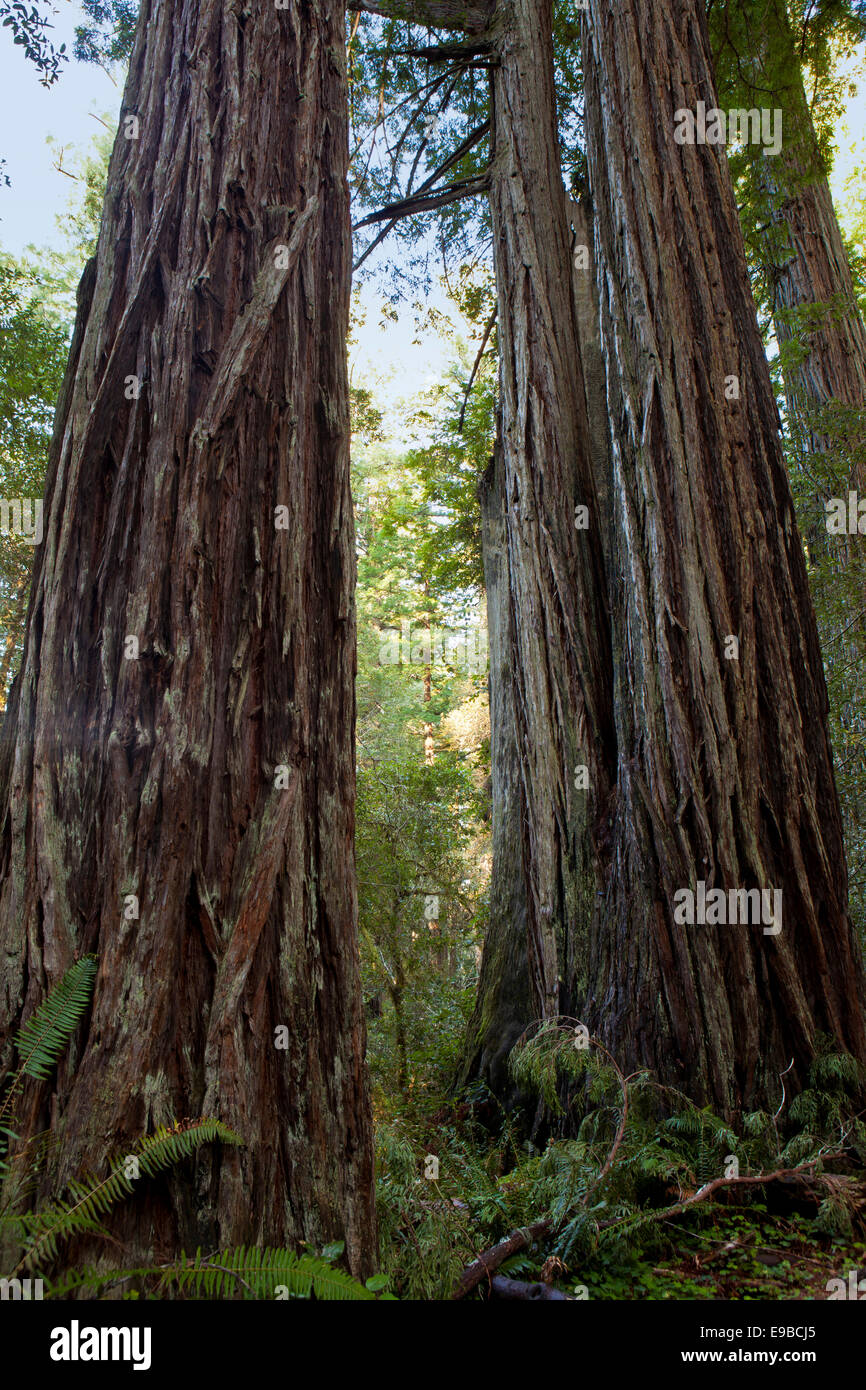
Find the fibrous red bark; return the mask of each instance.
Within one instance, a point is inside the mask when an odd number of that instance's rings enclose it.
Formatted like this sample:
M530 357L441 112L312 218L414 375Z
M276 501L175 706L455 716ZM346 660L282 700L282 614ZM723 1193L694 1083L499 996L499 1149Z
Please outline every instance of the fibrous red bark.
M571 238L559 157L550 12L542 0L511 0L496 7L493 23L497 61L492 74L492 147L490 193L498 303L503 464L514 641L515 708L527 814L529 885L529 959L538 1017L568 1013L585 963L596 892L596 844L606 835L610 789L615 777L610 632L601 534L606 522L600 502L581 366L580 339L573 288Z
M626 1069L641 1065L726 1112L779 1103L778 1075L794 1058L793 1085L802 1085L819 1031L864 1059L863 972L848 913L846 868L827 728L827 699L803 553L791 503L769 373L757 327L724 148L674 143L674 111L715 102L705 18L689 0L624 0L613 9L593 1L584 29L588 143L611 426L619 593L611 602L617 621L618 820L605 906L593 953L590 1025ZM760 926L677 925L674 895L698 881L710 888L771 888L783 891L782 931L768 936Z
M178 1179L133 1203L117 1230L135 1248L344 1238L353 1270L369 1268L374 1248L371 1136L364 1067L364 1026L359 987L354 874L354 548L348 460L348 393L345 353L350 265L343 4L336 0L296 0L249 9L217 0L144 1L124 99L95 264L86 275L67 385L58 412L23 663L8 713L2 769L1 1011L7 1029L28 1015L79 952L96 951L100 964L91 1017L52 1092L33 1086L19 1128L25 1138L49 1119L57 1135L44 1180L54 1186L172 1118L209 1113L239 1131L245 1147L200 1158L194 1186Z

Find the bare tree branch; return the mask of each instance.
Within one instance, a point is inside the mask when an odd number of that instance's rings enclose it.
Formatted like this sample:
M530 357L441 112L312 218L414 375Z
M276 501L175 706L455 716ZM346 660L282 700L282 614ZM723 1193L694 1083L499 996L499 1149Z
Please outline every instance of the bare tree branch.
M353 268L354 273L383 240L401 218L421 209L412 205L433 187L437 179L457 164L469 150L475 146L490 131L489 119L474 129L457 148L424 182L413 196L393 203L355 224L353 232L388 217L388 223L366 249ZM483 185L475 188L464 187L462 192L458 192L444 200L442 206L461 197L486 191L487 181L484 175ZM456 183L449 187L458 190L460 185ZM473 181L467 180L464 185Z
M489 1277L506 1259L552 1229L552 1222L548 1219L543 1219L527 1227L519 1229L500 1241L498 1245L486 1251L476 1260L465 1269L454 1292L451 1296L453 1301L461 1299L479 1284L485 1277Z
M434 28L456 29L470 34L483 31L489 22L490 14L488 7L482 4L468 3L464 0L349 0L348 5L349 10L374 14L385 18L400 19Z
M436 190L426 194L420 191L410 197L387 205L356 224L356 230L386 219L399 220L404 217L447 205L464 197L485 193L489 187L489 176L485 174L457 181L440 190Z
M481 38L466 44L457 43L392 50L393 56L422 59L432 62L452 61L480 57L487 58L494 53L495 46L492 40L487 38ZM480 66L489 66L490 64L486 62Z

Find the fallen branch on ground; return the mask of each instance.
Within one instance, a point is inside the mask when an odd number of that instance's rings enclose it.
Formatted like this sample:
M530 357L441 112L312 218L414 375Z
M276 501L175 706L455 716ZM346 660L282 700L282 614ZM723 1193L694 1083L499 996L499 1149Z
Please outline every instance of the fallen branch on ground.
M576 1301L572 1297L544 1282L527 1282L513 1279L496 1274L490 1281L491 1296L498 1299L528 1301Z
M547 1234L553 1229L550 1219L543 1219L527 1227L518 1229L505 1238L497 1245L484 1252L465 1269L452 1296L452 1300L459 1300L474 1289L481 1280L489 1276L509 1257L531 1243L540 1236Z
M777 1181L830 1181L833 1175L816 1175L812 1172L819 1162L844 1158L844 1150L827 1153L792 1168L780 1169L757 1175L714 1179L687 1197L669 1207L657 1212L637 1212L632 1216L598 1224L598 1231L607 1230L623 1225L638 1217L652 1217L661 1221L677 1215L705 1201L720 1189L764 1185ZM484 1252L465 1269L451 1299L460 1300L473 1290L485 1277L489 1278L504 1261L543 1235L554 1234L561 1226L555 1228L550 1218L546 1218L514 1231L495 1246Z

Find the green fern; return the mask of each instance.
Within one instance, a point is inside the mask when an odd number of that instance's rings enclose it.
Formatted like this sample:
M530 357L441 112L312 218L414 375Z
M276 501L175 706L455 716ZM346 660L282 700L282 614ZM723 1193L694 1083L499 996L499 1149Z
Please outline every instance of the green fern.
M88 1005L91 997L97 969L97 957L87 954L73 965L21 1028L14 1041L16 1049L23 1061L15 1080L25 1075L38 1080L46 1080L69 1041Z
M10 1142L18 1138L17 1132L4 1120L9 1114L14 1096L27 1076L37 1080L46 1080L75 1030L90 1001L97 968L97 958L92 955L86 955L74 963L26 1022L12 1041L22 1062L12 1077L0 1109L0 1182L5 1180L10 1166L7 1157Z
M11 1218L23 1247L23 1253L18 1267L33 1263L37 1254L43 1259L54 1259L59 1243L76 1234L101 1231L100 1219L119 1201L133 1194L137 1178L127 1176L127 1170L135 1171L130 1159L136 1159L138 1170L150 1178L190 1156L201 1146L218 1140L227 1144L242 1144L241 1138L220 1121L206 1118L195 1121L184 1130L162 1128L141 1140L138 1149L115 1160L111 1173L105 1179L84 1181L75 1178L69 1183L67 1195L52 1202L41 1211Z
M375 1300L375 1292L323 1258L280 1248L241 1247L204 1257L199 1249L192 1259L183 1254L175 1265L163 1271L161 1282L164 1290L175 1286L178 1291L207 1299L239 1297L246 1299L274 1299L278 1289L285 1290L289 1298L348 1301Z
M46 1298L61 1299L75 1292L92 1298L130 1282L157 1288L163 1293L184 1293L193 1298L257 1299L268 1300L275 1298L279 1288L285 1288L289 1298L315 1298L319 1300L370 1301L380 1290L382 1299L394 1301L394 1295L384 1291L387 1281L383 1275L374 1276L363 1285L341 1270L333 1268L327 1250L318 1256L279 1249L241 1248L203 1256L200 1249L193 1258L184 1254L173 1264L122 1269L106 1269L90 1266L68 1271L56 1280L46 1282ZM139 1297L138 1289L128 1291L127 1297ZM341 1253L343 1246L330 1247Z

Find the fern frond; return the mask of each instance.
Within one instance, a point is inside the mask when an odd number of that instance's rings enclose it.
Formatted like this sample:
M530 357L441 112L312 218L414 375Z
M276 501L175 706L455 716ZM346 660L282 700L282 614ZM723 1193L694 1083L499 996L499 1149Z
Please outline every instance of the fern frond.
M22 1027L14 1040L15 1048L22 1060L18 1075L25 1075L38 1080L46 1080L67 1044L84 1013L90 1000L97 969L97 957L88 954L74 963Z
M88 955L74 963L18 1032L12 1043L22 1060L11 1079L0 1109L0 1123L8 1113L14 1096L26 1075L41 1081L47 1078L84 1013L91 996L97 965L96 956ZM5 1126L0 1125L0 1177L8 1171L8 1162L5 1157L9 1139L18 1137Z
M231 1298L274 1299L278 1290L285 1290L289 1298L348 1301L375 1300L375 1294L346 1272L335 1267L323 1258L282 1248L240 1247L204 1257L199 1249L191 1259L184 1253L175 1265L162 1271L161 1284L163 1289L173 1286L180 1292L210 1300Z
M116 1159L112 1171L104 1180L71 1180L68 1186L68 1195L51 1203L39 1212L16 1218L21 1224L23 1253L19 1266L33 1262L37 1253L44 1259L54 1259L58 1243L75 1234L86 1232L103 1233L99 1221L117 1202L133 1194L136 1177L127 1175L127 1171L136 1172L129 1159L137 1160L137 1166L149 1178L187 1158L199 1147L217 1140L229 1144L242 1144L241 1138L220 1121L203 1117L183 1129L161 1127L153 1135L142 1138L137 1149Z
M97 1297L107 1289L133 1279L142 1280L153 1277L163 1272L151 1266L123 1269L104 1269L87 1265L83 1267L64 1271L57 1279L45 1278L44 1298L49 1299L62 1299L72 1293L80 1292L92 1299Z

